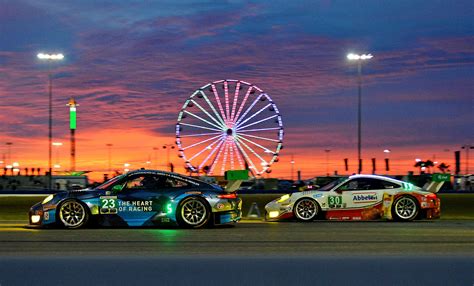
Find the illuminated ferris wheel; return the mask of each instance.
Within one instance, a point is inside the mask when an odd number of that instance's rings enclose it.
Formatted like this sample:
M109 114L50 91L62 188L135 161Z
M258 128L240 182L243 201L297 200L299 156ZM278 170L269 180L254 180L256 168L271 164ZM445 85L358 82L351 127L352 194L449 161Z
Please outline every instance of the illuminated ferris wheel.
M193 172L203 172L209 175L223 175L226 170L249 169L253 175L260 175L265 172L271 172L270 167L273 163L278 161L278 156L282 147L283 133L283 126L281 116L277 107L268 94L264 93L262 89L250 83L237 80L220 80L205 85L198 89L187 99L179 113L176 128L176 142L178 146L179 156L184 159L186 167Z

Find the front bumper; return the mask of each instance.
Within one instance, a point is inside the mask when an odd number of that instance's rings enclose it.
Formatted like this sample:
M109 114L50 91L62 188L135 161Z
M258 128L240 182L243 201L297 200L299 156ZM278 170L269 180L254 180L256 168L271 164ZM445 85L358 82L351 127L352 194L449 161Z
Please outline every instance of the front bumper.
M270 221L276 221L286 219L293 218L292 205L290 204L282 204L280 203L276 200L269 202L265 207L266 214L265 215L265 220Z
M56 220L56 214L55 209L50 207L46 207L41 203L37 203L31 207L28 214L29 220L29 226L38 227L50 225L54 224Z

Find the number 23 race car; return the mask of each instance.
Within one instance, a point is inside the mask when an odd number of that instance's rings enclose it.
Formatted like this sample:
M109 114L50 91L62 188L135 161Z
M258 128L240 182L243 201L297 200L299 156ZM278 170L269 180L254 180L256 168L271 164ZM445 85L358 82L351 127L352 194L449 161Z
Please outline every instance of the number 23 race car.
M265 207L267 220L277 220L293 218L302 221L310 221L316 219L339 220L371 220L382 219L404 221L408 221L420 218L430 219L440 217L440 201L434 193L424 191L420 188L409 183L385 177L372 175L355 175L345 179L337 180L317 190L300 192L285 195L280 198L269 203Z
M94 189L62 192L51 195L29 209L30 226L50 226L57 225L69 228L77 228L85 226L91 223L101 226L143 226L176 225L191 228L199 228L211 224L226 224L238 222L241 217L241 199L234 193L225 192L221 187L178 174L160 171L144 170L137 170L114 178Z

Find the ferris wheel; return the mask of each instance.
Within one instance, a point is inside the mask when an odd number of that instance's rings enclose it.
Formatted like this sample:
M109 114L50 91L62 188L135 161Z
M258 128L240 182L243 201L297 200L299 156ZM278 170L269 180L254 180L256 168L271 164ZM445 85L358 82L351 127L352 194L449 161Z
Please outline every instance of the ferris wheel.
M178 116L176 127L176 139L179 155L185 162L186 168L194 172L203 172L209 175L222 175L228 170L249 169L255 176L271 172L270 166L277 161L279 153L282 148L283 132L282 118L276 105L268 94L264 93L262 89L248 82L228 79L216 81L205 85L195 91L185 102Z

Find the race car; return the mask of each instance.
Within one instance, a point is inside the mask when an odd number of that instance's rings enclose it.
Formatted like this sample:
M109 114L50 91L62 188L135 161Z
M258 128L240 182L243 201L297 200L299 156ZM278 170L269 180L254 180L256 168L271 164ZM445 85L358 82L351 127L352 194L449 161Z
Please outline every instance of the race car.
M265 205L266 219L271 221L295 218L300 221L311 221L315 219L340 220L371 220L382 219L404 221L410 221L416 219L423 219L440 218L440 202L435 193L427 192L412 184L387 177L372 175L355 175L348 178L340 178L317 190L298 192L287 194Z
M142 169L130 172L116 177L93 189L60 192L47 197L41 202L34 205L29 212L29 218L30 226L49 226L58 225L67 228L79 228L91 224L102 226L129 226L133 227L146 226L176 225L189 228L200 228L212 223L213 225L226 224L231 224L239 221L241 217L241 199L233 192L226 192L222 187L204 182L196 179L169 172Z

